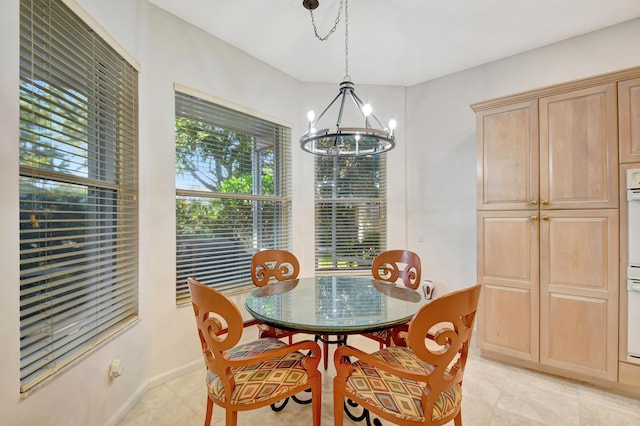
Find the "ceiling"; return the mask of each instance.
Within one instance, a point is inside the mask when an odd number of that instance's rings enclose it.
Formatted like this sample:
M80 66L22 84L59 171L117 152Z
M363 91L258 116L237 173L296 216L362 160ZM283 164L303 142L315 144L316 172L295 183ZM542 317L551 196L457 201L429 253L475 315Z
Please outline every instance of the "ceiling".
M640 17L640 0L350 0L348 4L349 21L349 75L354 83L408 86ZM315 37L309 11L302 6L302 0L148 0L154 4L301 81L335 83L345 77L345 32L343 11L336 31L325 42ZM338 14L340 0L320 0L320 5L314 12L318 33L323 37L331 29Z

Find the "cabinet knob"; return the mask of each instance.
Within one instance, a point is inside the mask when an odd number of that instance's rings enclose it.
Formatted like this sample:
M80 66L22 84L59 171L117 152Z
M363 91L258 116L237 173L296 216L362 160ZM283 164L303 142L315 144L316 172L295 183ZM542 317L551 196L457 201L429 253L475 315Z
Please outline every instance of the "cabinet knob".
M534 215L535 216L531 216L531 220L535 222L536 221L538 220L538 217Z
M545 215L541 217L543 218L542 219L546 221L550 220L549 219L549 217Z
M547 200L542 200L542 204L544 205L548 205L549 203L549 201Z
M536 205L538 204L537 200L532 200L531 199L530 204L535 206Z

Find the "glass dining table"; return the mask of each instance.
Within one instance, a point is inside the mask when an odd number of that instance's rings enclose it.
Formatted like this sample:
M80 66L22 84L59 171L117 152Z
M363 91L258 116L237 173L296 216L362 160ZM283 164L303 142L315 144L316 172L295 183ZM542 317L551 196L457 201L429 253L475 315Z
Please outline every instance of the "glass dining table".
M345 276L317 276L277 282L255 289L245 300L246 309L256 319L270 326L286 330L296 331L315 335L315 340L324 343L324 366L327 370L326 345L330 343L341 345L346 344L347 335L366 333L387 329L409 322L421 307L428 302L419 292L396 284L372 279L367 277ZM287 398L279 403L271 405L274 411L281 411L286 406L289 399ZM365 412L360 416L354 416L345 404L345 411L350 418L357 421L365 418ZM304 400L294 396L293 400L301 404L309 404L311 400ZM331 340L328 336L335 336Z
M344 276L317 276L279 282L261 287L255 290L246 298L245 305L249 313L258 320L273 327L312 334L319 336L330 335L344 336L350 334L367 333L391 328L408 322L421 307L428 302L419 292L399 285L366 277Z

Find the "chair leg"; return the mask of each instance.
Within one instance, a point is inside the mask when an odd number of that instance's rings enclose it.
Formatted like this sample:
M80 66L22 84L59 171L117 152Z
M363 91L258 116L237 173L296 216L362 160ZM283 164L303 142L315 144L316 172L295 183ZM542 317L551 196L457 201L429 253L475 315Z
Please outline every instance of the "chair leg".
M461 409L455 417L454 420L454 425L457 426L462 426L461 411Z
M237 424L237 416L238 412L227 408L226 413L226 423L225 421L226 426L236 426Z
M334 426L343 426L344 420L344 398L345 398L343 394L337 391L335 381L334 383L334 408L333 412L334 420Z
M214 404L212 399L208 396L207 397L207 401L206 414L204 426L210 426L212 415L213 406Z
M321 424L322 395L322 376L318 375L315 380L312 387L312 400L313 422L313 426L320 426Z

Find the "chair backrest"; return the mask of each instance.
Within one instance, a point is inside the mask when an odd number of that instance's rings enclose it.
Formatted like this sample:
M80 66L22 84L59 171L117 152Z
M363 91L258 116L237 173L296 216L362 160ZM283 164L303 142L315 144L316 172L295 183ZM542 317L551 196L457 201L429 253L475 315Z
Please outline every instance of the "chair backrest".
M223 374L227 363L223 353L234 347L241 338L243 329L243 318L236 305L220 292L204 285L194 278L188 278L187 280L192 300L192 305L194 312L205 363L208 369L222 377L227 377Z
M254 285L261 287L269 283L271 279L278 281L296 279L299 273L300 266L298 261L294 254L285 250L264 250L255 253L252 258L251 267L251 275Z
M381 253L375 257L372 266L372 274L375 279L390 282L397 282L400 278L405 286L414 290L419 287L421 278L421 262L419 256L414 252L407 250L390 250ZM403 263L406 266L402 267Z
M424 393L428 407L433 405L441 393L452 388L456 384L461 383L466 363L481 290L481 284L444 295L422 307L410 322L407 337L407 342L412 351L422 360L433 367L433 371L427 385L430 389L428 393Z

